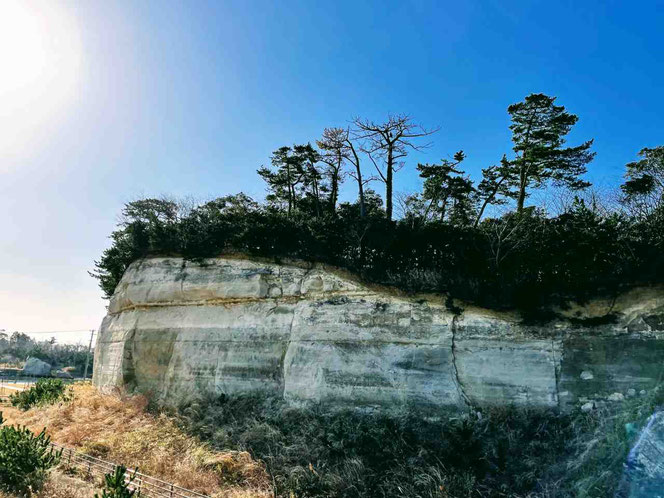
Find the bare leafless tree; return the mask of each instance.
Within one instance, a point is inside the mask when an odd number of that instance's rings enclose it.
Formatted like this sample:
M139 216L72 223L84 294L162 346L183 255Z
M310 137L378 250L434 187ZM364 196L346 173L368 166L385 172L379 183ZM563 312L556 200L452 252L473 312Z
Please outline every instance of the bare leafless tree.
M362 143L361 149L369 158L374 165L381 181L385 183L386 213L388 219L392 219L393 209L393 181L394 175L403 165L403 160L411 150L417 151L429 147L431 143L416 144L414 140L434 134L438 129L426 129L414 122L410 116L403 114L389 115L385 122L380 123L360 118L354 118L353 123L352 137Z
M349 151L346 142L348 135L347 131L343 128L325 128L321 139L316 142L321 152L320 159L326 166L326 175L330 182L330 187L329 208L331 213L335 214L339 191L339 185L343 182L344 174L344 165L348 160Z
M375 178L371 177L364 177L362 173L360 157L358 153L358 149L351 139L349 128L326 128L321 139L317 143L322 152L322 160L328 167L328 176L330 177L331 189L331 208L334 212L338 195L338 187L342 180L344 175L343 168L346 164L350 167L348 173L355 181L358 188L358 200L360 208L360 216L364 217L366 213L364 193L364 186Z

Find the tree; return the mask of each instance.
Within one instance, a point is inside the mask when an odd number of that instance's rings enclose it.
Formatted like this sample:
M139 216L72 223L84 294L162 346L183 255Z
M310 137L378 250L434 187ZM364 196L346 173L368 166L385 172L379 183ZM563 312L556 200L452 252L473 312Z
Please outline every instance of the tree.
M637 215L647 217L662 209L664 205L664 145L653 148L644 148L639 153L641 159L626 165L625 181L621 187L623 194L623 202L632 208Z
M293 212L298 209L304 200L308 201L309 206L313 206L317 218L321 213L321 206L323 194L328 190L322 183L322 176L317 165L320 160L320 154L309 144L280 147L274 152L271 159L273 169L262 167L258 169L258 173L268 185L269 193L267 197L268 202L280 206L286 205L288 217L292 216Z
M321 139L316 142L322 153L320 156L321 161L326 165L326 169L325 173L328 178L330 184L329 211L333 214L335 213L339 192L339 186L343 181L343 168L348 159L349 152L349 148L346 142L348 135L347 130L342 128L325 128Z
M475 220L474 227L478 226L484 214L486 208L490 205L496 205L505 204L508 197L514 197L512 185L509 181L510 175L510 166L505 156L503 156L500 165L493 165L482 170L482 179L476 188L475 195L480 206Z
M360 217L365 218L367 211L367 202L364 189L365 186L374 179L373 177L363 178L360 159L356 147L352 140L350 140L350 132L346 128L344 141L350 154L348 155L348 159L354 168L348 174L356 181L358 188L358 200L360 213Z
M356 181L358 191L358 202L361 218L366 216L366 206L364 190L366 184L373 180L373 177L363 178L360 159L358 151L350 137L350 132L348 128L326 128L323 133L323 137L317 143L319 148L323 151L321 159L328 167L327 173L330 183L330 210L334 212L338 198L339 184L343 182L344 176L343 165L349 165L351 170L347 173Z
M419 151L431 145L428 143L419 145L414 142L415 139L431 135L438 129L428 130L414 123L409 115L399 114L401 115L389 115L387 121L379 123L356 117L353 122L355 127L353 137L364 142L360 150L366 153L374 165L381 181L385 184L385 191L386 213L388 220L392 220L393 208L393 178L395 173L403 167L403 160L410 150Z
M127 472L127 467L120 465L115 467L114 472L105 474L104 481L105 481L101 496L95 493L95 498L140 498L141 494L140 489L136 490L133 484L138 471L136 468L133 474Z
M302 181L304 173L302 166L293 156L291 147L285 146L274 151L271 157L271 161L274 171L264 166L258 169L258 173L267 184L269 192L267 198L268 202L277 204L286 203L289 218L295 208L297 199L296 188Z
M317 150L313 148L311 144L307 143L306 145L293 145L293 160L298 166L302 172L302 184L305 195L312 201L317 219L321 215L322 211L321 205L323 202L324 193L328 190L327 186L323 183L323 177L317 165L321 158Z
M40 489L47 476L48 470L58 464L63 450L57 451L51 446L49 437L44 429L37 435L26 427L17 426L0 426L0 491L6 491L19 496L33 496L33 492ZM4 423L0 412L0 424Z
M574 190L586 189L590 184L579 177L586 173L586 166L593 158L595 153L590 151L593 139L575 147L563 148L566 136L578 120L577 116L566 112L565 107L554 105L556 98L541 94L531 94L522 102L510 105L508 109L512 123L510 127L516 157L509 162L509 179L516 184L517 212L521 213L524 208L524 202L531 188L541 188L548 180L559 186L564 186Z
M423 215L424 220L432 216L442 221L449 220L465 224L473 208L471 194L474 190L471 180L464 176L464 172L457 167L466 158L462 150L454 154L454 161L442 160L440 164L420 164L416 167L424 180L422 198L428 202Z

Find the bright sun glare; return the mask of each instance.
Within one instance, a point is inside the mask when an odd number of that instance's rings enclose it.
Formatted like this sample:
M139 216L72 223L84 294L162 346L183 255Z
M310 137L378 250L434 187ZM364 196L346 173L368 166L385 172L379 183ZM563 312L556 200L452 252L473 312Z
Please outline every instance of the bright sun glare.
M10 166L4 161L20 158L26 150L34 149L36 141L40 140L59 113L71 102L75 94L79 79L81 53L79 35L73 17L57 1L3 0L0 6L0 161L0 169Z

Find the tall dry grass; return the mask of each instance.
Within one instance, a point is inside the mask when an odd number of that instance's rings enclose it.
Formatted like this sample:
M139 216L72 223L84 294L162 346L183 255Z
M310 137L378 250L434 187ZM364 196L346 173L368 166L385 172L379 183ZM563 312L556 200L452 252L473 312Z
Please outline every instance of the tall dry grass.
M75 384L74 389L74 401L33 409L23 412L9 407L3 410L7 424L22 424L37 432L45 427L54 442L69 446L101 458L133 468L137 467L142 472L213 497L254 498L272 496L269 480L264 465L254 460L247 452L231 451L214 451L207 445L181 431L173 419L165 415L153 415L147 411L147 399L141 396L101 395L91 385Z
M93 498L96 492L101 495L99 487L92 483L83 481L79 479L53 471L49 475L41 490L33 495L34 498ZM12 495L0 492L0 498L18 498Z

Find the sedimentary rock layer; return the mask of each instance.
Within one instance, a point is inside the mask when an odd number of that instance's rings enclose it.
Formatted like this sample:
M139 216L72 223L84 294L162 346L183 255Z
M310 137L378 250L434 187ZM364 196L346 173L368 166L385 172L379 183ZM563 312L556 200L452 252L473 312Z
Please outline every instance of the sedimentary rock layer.
M296 403L316 402L330 407L393 408L409 405L425 408L462 408L491 405L519 405L566 408L593 399L601 400L617 392L626 394L651 389L660 381L664 351L664 292L657 289L638 290L608 303L597 302L565 311L570 318L535 327L523 325L516 315L467 307L461 314L452 314L438 296L406 297L392 291L367 286L346 275L320 266L280 265L247 260L218 258L195 264L178 258L153 258L135 262L127 270L109 304L95 350L95 384L104 390L116 387L149 393L163 404L174 405L208 394L266 391ZM605 321L604 325L582 326Z

